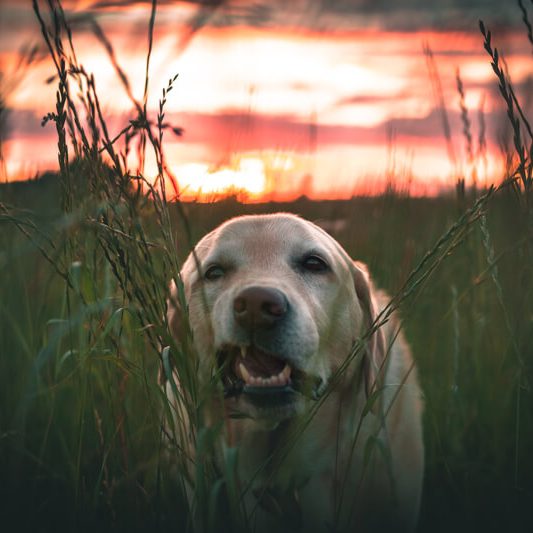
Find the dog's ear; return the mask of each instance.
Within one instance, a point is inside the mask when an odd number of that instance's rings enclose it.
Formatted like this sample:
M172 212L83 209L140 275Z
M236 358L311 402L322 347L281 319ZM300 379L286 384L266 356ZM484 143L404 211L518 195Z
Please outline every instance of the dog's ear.
M382 328L378 328L370 336L367 340L366 347L366 351L363 362L363 374L367 399L375 391L380 389L384 370L382 367L384 365L386 354L386 348L385 337ZM366 266L362 263L354 261L352 270L355 290L364 314L364 323L361 330L361 335L373 327L378 314L378 309L376 301L374 289ZM375 405L380 402L374 402Z

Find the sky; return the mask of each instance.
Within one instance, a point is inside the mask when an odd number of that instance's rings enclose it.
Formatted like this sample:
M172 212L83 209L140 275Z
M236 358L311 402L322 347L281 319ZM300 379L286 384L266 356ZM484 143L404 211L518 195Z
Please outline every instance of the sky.
M454 187L458 175L481 186L501 179L505 168L502 147L511 141L504 110L477 23L481 18L493 33L493 42L503 54L513 84L525 110L532 111L533 55L517 2L494 0L399 0L394 2L377 0L198 0L194 1L159 1L155 22L148 102L149 115L155 120L162 91L171 77L179 74L165 104L165 120L184 131L180 137L167 129L164 142L166 157L184 195L208 197L234 189L244 189L250 199L287 199L304 194L318 199L381 193L389 184L415 195L433 195ZM30 1L0 0L1 95L5 108L2 119L2 181L26 179L58 166L54 124L41 125L43 115L54 110L56 86L49 78L54 74ZM96 20L113 47L120 66L127 76L135 96L142 101L151 2L64 0L62 4L72 27L78 61L94 75L104 114L114 136L136 116L102 44L94 35L92 20ZM428 59L423 48L432 50L452 135L449 144L445 138L438 94L428 72ZM472 139L470 152L464 134L456 75L460 73ZM155 174L155 164L148 158L145 172ZM530 21L533 17L533 3L525 0Z

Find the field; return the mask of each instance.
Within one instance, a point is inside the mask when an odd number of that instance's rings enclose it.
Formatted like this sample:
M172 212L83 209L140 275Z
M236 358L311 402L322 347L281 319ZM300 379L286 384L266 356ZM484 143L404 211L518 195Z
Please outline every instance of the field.
M416 361L424 394L426 469L419 531L529 531L533 518L533 205L531 129L517 106L485 32L485 45L493 60L514 133L509 169L496 188L473 191L458 186L458 193L436 198L413 198L392 189L378 197L314 202L304 197L290 203L240 204L234 197L213 204L166 202L162 117L154 126L140 120L131 133L155 153L161 179L153 188L125 167L125 160L110 141L99 113L97 93L82 69L64 66L73 58L51 38L50 50L58 60L58 96L55 113L48 118L57 124L59 172L28 183L4 184L0 187L0 457L0 515L7 531L191 531L193 515L200 517L203 531L236 530L242 525L233 471L239 450L229 450L224 468L217 468L213 460L219 429L202 417L212 390L204 390L198 382L188 336L179 345L169 336L164 317L168 283L195 242L209 230L233 215L282 211L294 212L327 228L354 258L367 262L377 284L394 296ZM182 407L193 414L196 450L193 479L188 478L187 456L179 447L179 438L170 447L161 427L172 422L169 405L159 386L158 371L168 372L169 356L186 384ZM67 76L80 85L82 97L79 101L68 92ZM187 502L185 485L192 487L193 503ZM77 155L67 149L68 135ZM184 429L172 427L174 437Z
M6 223L2 236L2 308L1 337L2 503L11 523L19 530L108 529L181 530L185 526L178 481L160 469L162 399L157 384L159 358L146 337L132 301L123 297L109 265L99 255L90 235L76 238L80 245L73 253L81 265L71 264L70 274L79 278L79 285L67 291L64 281L28 240ZM461 243L441 261L435 271L400 309L419 369L425 397L425 436L427 464L420 531L493 530L525 531L531 522L533 417L531 388L533 325L531 261L525 243L516 238L524 224L513 194L505 190L490 202L483 230L480 221L473 223ZM194 240L230 216L245 213L289 211L323 223L343 221L335 236L354 257L368 262L378 284L394 295L408 274L459 215L455 198L420 199L404 198L392 194L376 198L315 202L303 199L287 204L246 205L230 200L214 204L184 204ZM59 215L58 190L42 191L45 184L17 185L16 198L34 195L51 210L34 220L44 232L66 223ZM180 243L187 240L172 204L169 208ZM487 257L487 234L496 253L490 269Z

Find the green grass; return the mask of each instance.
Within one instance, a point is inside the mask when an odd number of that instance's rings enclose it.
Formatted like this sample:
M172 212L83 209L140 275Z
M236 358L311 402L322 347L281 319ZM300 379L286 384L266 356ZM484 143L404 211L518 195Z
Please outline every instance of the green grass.
M132 98L135 119L125 128L141 149L152 149L159 166L159 180L153 188L139 188L144 176L125 167L124 144L108 135L94 86L70 50L66 23L60 6L55 6L56 25L48 26L45 15L38 13L59 75L56 111L48 117L58 128L60 173L32 183L0 186L0 415L0 506L2 523L17 531L185 531L191 528L193 514L202 518L206 530L230 530L242 522L232 470L239 450L230 450L221 466L212 459L220 446L218 429L203 418L212 390L199 384L188 330L178 344L169 335L164 315L168 283L193 245L201 236L228 218L240 214L291 211L311 220L345 220L345 226L334 235L352 256L367 263L378 285L395 297L417 363L425 400L426 471L419 531L527 531L533 521L533 390L533 243L532 146L529 125L501 68L485 27L482 36L498 80L514 134L513 170L505 174L498 189L472 192L459 187L457 196L414 199L390 190L380 197L314 202L304 198L285 204L241 204L232 199L213 204L168 202L163 184L171 180L162 149L164 104L173 80L168 80L154 125L147 122L146 106ZM158 374L167 353L160 347L168 346L184 387L183 408L189 411L195 433L195 476L189 477L187 454L179 446L182 428L173 426L172 411L159 385ZM187 484L194 496L192 509L185 495ZM148 26L152 41L153 17Z
M109 266L102 259L91 265L98 246L87 237L75 254L82 263L79 286L87 301L82 304L74 289L67 291L63 280L26 239L7 227L2 234L2 261L8 274L1 279L1 441L2 501L10 519L23 530L94 529L160 529L182 531L187 516L179 482L160 466L162 400L158 384L159 356L149 344L133 303L123 298ZM425 398L426 477L420 531L526 529L531 517L532 478L533 400L529 385L532 374L533 319L531 263L526 263L524 245L517 245L516 229L523 223L512 196L502 192L489 206L488 223L496 251L506 251L498 260L498 274L505 307L501 307L496 286L487 265L480 226L475 223L465 241L445 259L415 298L406 301L401 314L420 372ZM457 216L454 198L416 199L389 196L347 201L314 202L303 199L291 204L242 205L230 200L213 205L185 204L194 240L232 215L282 210L294 212L312 220L346 218L348 226L337 236L352 256L368 262L379 285L394 294L411 269ZM186 240L176 215L177 242ZM521 409L517 406L519 384ZM508 332L506 313L512 330Z

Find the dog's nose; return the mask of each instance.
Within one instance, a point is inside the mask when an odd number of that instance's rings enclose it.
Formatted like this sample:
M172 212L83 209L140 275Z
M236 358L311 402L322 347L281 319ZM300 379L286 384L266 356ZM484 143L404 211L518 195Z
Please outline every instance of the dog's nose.
M284 294L277 289L269 287L253 286L241 291L234 300L233 305L234 315L237 322L246 329L253 328L267 328L272 327L286 315L288 308L288 303Z

